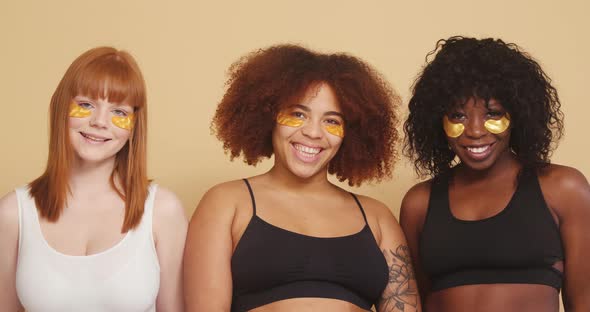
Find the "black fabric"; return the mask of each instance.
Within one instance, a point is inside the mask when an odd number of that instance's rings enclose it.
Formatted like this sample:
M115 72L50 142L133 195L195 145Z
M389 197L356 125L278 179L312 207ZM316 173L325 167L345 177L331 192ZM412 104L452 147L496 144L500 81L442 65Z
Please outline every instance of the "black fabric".
M292 298L310 297L340 299L354 304L368 311L378 300L388 281L388 268L385 259L376 242L368 225L361 205L352 193L365 219L365 225L361 231L355 234L340 237L322 238L303 235L280 228L266 222L257 216L254 196L248 181L244 179L252 197L253 215L231 259L233 286L232 311L245 311L277 301Z
M494 216L480 220L471 221L459 220L452 215L449 205L448 188L449 176L441 176L433 179L428 210L420 240L420 257L423 268L429 277L434 291L462 285L504 283L541 284L551 286L559 290L562 285L563 273L553 267L556 262L565 259L559 230L543 197L536 173L532 171L523 171L519 177L517 188L505 209Z

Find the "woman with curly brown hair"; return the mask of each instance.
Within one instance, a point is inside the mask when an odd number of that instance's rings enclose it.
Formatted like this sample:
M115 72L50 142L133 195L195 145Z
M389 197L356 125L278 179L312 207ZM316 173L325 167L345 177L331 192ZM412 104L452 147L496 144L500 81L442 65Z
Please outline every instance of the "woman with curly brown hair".
M409 105L410 113L405 125L406 151L412 158L417 172L432 179L415 185L406 195L402 203L400 221L408 240L425 309L431 312L457 311L554 312L559 311L559 293L562 288L565 311L590 311L590 233L585 229L590 222L590 187L584 176L575 169L550 163L549 157L563 131L563 119L557 92L538 63L514 44L506 44L502 40L453 37L437 43L434 59L428 63L415 83Z
M376 305L379 311L419 311L419 301L406 244L400 227L387 207L375 199L350 193L329 182L328 172L352 186L390 176L392 165L396 157L395 145L398 137L395 110L399 101L383 78L363 61L345 54L319 54L295 45L280 45L253 52L231 66L227 92L218 107L213 122L213 128L232 158L243 156L246 164L255 165L264 158L274 156L274 166L264 174L215 186L204 195L191 220L185 255L185 297L188 311L365 311Z

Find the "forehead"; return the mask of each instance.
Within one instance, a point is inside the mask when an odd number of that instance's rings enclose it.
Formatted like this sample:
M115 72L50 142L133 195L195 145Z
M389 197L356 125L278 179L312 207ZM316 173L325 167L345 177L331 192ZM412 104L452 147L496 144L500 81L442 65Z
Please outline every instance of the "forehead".
M307 108L312 111L325 112L341 112L340 105L338 101L337 97L332 87L325 83L321 83L308 87L304 94L302 98L294 104L298 106L302 106Z

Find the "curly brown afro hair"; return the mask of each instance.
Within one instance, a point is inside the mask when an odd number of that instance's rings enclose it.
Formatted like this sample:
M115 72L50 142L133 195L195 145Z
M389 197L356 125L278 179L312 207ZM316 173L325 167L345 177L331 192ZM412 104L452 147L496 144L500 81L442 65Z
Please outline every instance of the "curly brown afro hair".
M338 152L330 162L328 168L329 174L335 174L339 181L348 180L348 184L357 186L366 181L379 180L391 176L392 167L397 158L396 145L398 138L396 110L400 103L399 98L381 75L362 60L347 54L321 54L296 45L278 45L250 53L237 61L229 69L228 89L217 109L212 122L212 130L223 144L224 150L230 154L231 159L242 156L247 164L255 165L263 159L273 155L272 136L278 112L302 99L309 88L321 83L326 83L334 90L345 120L345 136Z
M456 105L474 97L483 99L487 104L491 98L498 100L511 116L511 136L509 145L524 168L540 168L549 163L550 156L563 132L563 116L558 95L549 78L535 60L516 45L492 38L480 39L461 37L452 37L446 40L438 40L436 48L426 56L437 55L423 69L414 84L412 97L409 103L409 116L404 125L406 137L404 153L413 160L416 172L422 177L432 177L449 171L453 164L455 154L448 145L442 124L443 115Z

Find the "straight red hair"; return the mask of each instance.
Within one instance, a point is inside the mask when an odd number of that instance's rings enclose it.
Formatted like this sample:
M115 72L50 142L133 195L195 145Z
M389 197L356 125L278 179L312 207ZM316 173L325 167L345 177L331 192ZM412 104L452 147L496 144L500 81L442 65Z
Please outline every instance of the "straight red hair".
M45 173L30 183L30 192L42 217L54 223L58 220L62 211L67 205L67 196L70 191L69 183L70 165L74 156L69 137L68 122L69 105L75 96L81 95L96 99L102 98L117 103L126 102L134 107L134 125L129 140L115 156L115 165L109 181L112 187L125 202L125 216L121 231L126 232L134 228L140 223L148 190L146 149L147 141L147 106L145 82L137 64L129 53L109 47L98 47L85 52L70 65L53 94L50 105L50 134L48 159Z

